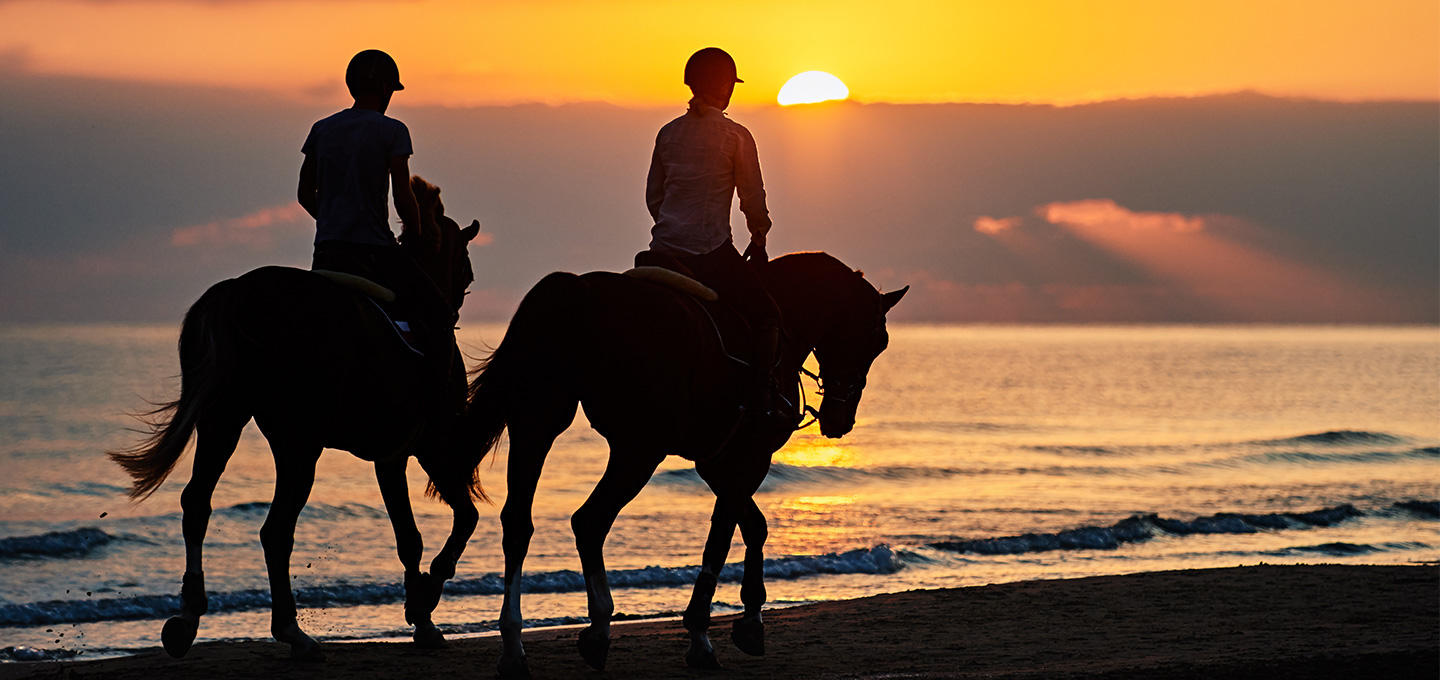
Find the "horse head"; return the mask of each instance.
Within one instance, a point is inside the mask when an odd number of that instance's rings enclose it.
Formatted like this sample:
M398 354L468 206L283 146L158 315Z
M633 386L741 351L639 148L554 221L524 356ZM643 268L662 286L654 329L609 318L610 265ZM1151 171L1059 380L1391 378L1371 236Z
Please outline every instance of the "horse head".
M812 348L820 368L819 379L824 390L817 417L822 435L831 438L842 437L853 429L859 402L872 364L889 343L885 314L905 295L909 287L882 294L858 272L825 253L802 253L779 258L771 263L771 288L782 309L788 331L804 338L802 343ZM803 330L794 329L795 324L803 326Z
M411 188L419 207L420 226L423 233L438 234L438 238L410 239L403 244L414 259L431 278L456 311L462 306L467 287L474 281L473 271L468 255L468 244L479 234L480 226L477 219L462 230L457 222L444 214L444 207L440 197L440 189L417 175L411 177Z

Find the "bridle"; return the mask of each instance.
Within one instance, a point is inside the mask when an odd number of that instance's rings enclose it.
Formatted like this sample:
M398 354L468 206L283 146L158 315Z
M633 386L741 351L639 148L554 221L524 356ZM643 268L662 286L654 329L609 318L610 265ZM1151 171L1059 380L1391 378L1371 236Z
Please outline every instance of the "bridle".
M866 383L865 375L858 370L841 384L845 387L837 393L826 391L826 381L821 376L811 372L802 365L799 369L801 375L809 378L815 382L817 394L821 394L824 400L846 404L857 400ZM802 403L801 417L809 415L810 419L796 426L795 430L801 430L818 421L821 413L809 404L803 385L801 391ZM868 330L858 337L869 338L884 330L884 314L883 303L877 297L876 319ZM820 370L824 374L824 366Z

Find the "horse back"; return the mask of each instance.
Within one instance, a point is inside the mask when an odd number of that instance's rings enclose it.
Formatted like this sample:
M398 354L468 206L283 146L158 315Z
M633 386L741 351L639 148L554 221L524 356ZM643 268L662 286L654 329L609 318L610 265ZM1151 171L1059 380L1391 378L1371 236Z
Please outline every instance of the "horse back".
M206 341L213 347L226 347L226 362L232 365L230 392L255 418L268 438L278 431L320 439L326 447L348 450L365 459L375 459L398 447L409 435L410 424L415 418L418 363L389 328L383 314L367 299L306 270L283 267L264 267L212 286L187 316L187 329L193 317L204 317ZM182 336L182 375L187 363L185 347L200 341Z

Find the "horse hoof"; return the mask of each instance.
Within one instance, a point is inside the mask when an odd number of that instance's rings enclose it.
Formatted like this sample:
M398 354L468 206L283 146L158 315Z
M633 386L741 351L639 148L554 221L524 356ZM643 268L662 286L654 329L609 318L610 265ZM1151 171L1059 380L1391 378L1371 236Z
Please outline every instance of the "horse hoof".
M405 615L407 623L420 624L429 620L431 614L437 607L443 593L444 581L433 577L428 572L422 572L417 574L407 574L405 580L406 599L405 604Z
M509 658L502 654L501 658L497 664L497 674L500 678L511 679L530 679L531 675L526 657L522 656L517 659Z
M276 640L290 645L290 660L301 662L317 662L325 660L325 654L321 649L320 645L302 631L296 622L292 621L286 627L272 633Z
M603 671L606 665L610 644L610 640L607 633L599 631L592 627L587 627L580 632L577 641L577 646L584 661L595 670Z
M325 662L326 656L318 643L310 640L308 644L292 645L291 650L290 657L292 661L307 663Z
M174 658L181 658L185 656L190 648L197 634L198 623L177 616L169 619L162 629L162 643L167 654Z
M746 654L753 656L761 656L765 654L764 643L764 626L762 621L757 618L743 618L735 621L732 630L731 638L736 647Z
M445 647L446 641L443 635L437 627L432 624L417 624L413 637L413 642L422 649L439 649Z
M720 663L713 649L705 649L692 645L687 651L685 655L685 660L688 667L693 669L708 670L721 670L723 667Z

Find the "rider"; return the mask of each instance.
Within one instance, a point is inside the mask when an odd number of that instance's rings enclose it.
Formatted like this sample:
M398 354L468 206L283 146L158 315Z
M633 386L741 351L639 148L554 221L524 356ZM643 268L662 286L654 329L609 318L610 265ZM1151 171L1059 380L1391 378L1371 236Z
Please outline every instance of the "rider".
M406 124L384 115L395 91L403 90L395 60L382 50L363 50L348 63L345 80L355 104L314 124L301 150L305 156L299 176L298 201L317 222L311 270L338 271L367 278L395 291L399 305L433 328L424 346L433 363L452 365L454 313L415 262L399 245L417 239L431 252L439 246L440 233L423 229L417 202L411 188L408 162L413 148ZM387 189L393 189L394 206L403 226L398 243L388 223ZM436 364L434 371L452 371Z
M780 327L780 312L752 265L766 262L766 236L772 225L767 209L756 144L749 130L724 115L738 79L735 60L722 49L711 47L696 51L685 64L684 81L693 93L687 112L664 126L658 134L647 181L646 200L654 222L649 250L673 257L740 311L753 328L755 353L748 401L768 418L781 419L788 417L771 394L771 375L776 362ZM732 198L737 193L751 239L743 259L734 246L729 218Z
M298 201L317 222L312 269L347 272L389 284L404 267L404 256L388 223L387 189L393 184L394 207L402 223L401 240L415 239L421 230L417 203L411 189L408 163L412 148L409 130L402 122L384 115L395 91L403 90L395 60L380 50L365 50L353 56L346 70L346 83L355 105L314 123L301 151L305 156L299 177Z

